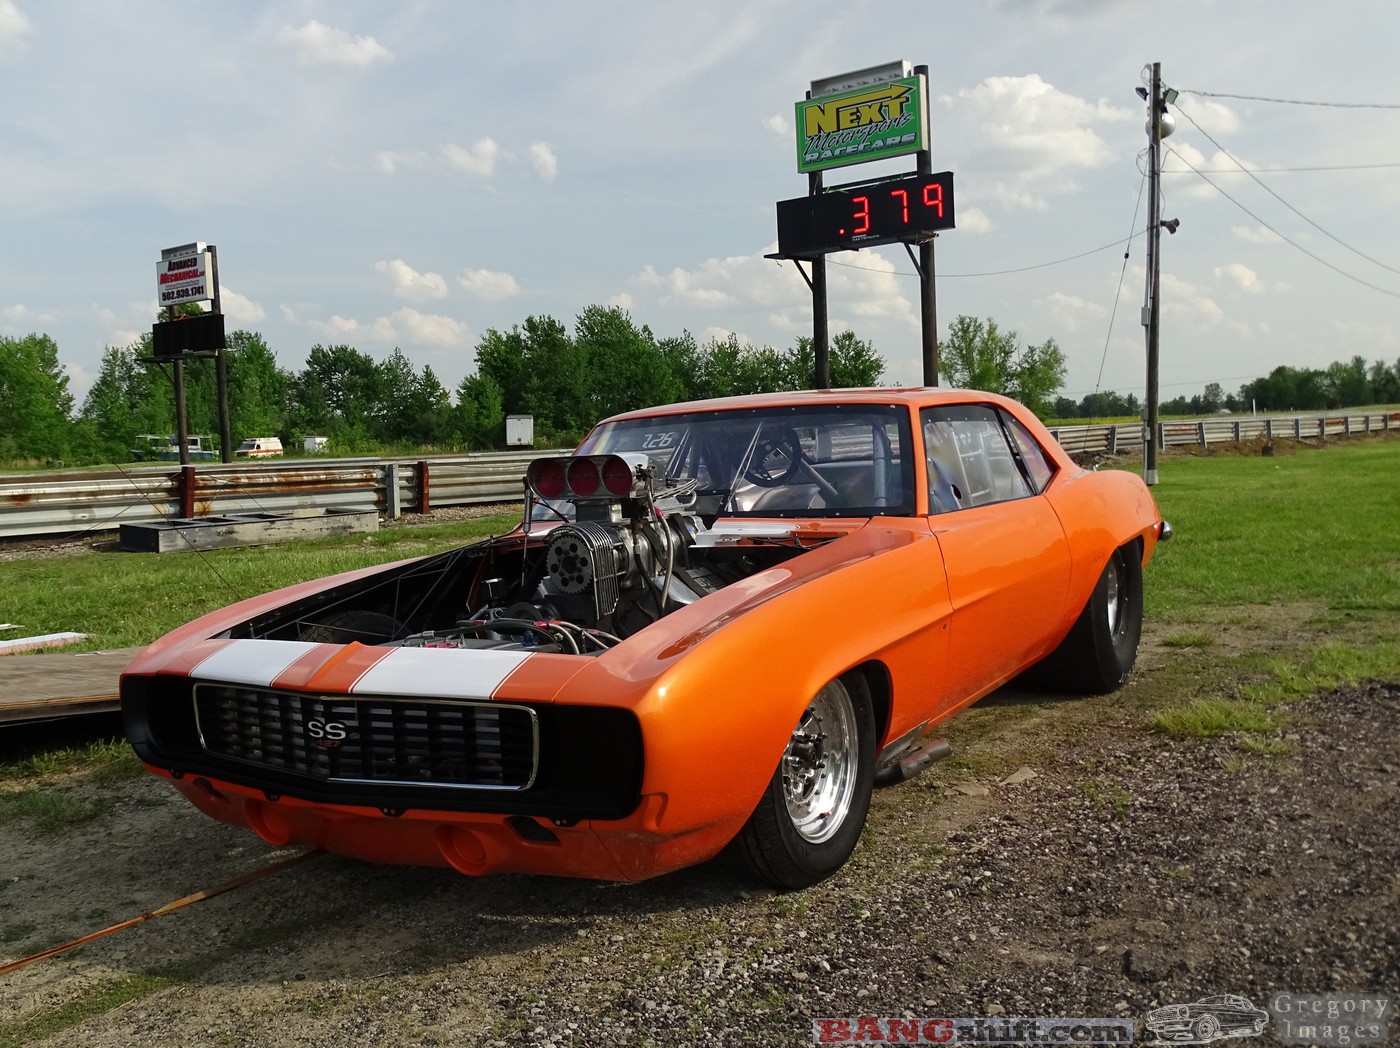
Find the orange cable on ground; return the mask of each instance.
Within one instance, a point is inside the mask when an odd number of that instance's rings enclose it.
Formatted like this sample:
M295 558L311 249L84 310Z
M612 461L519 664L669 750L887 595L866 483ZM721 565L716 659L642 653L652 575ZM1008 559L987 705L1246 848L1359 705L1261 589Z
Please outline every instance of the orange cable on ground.
M325 854L322 849L315 849L294 857L242 875L213 888L191 894L166 904L154 910L64 944L16 961L0 966L0 976L32 963L64 952L113 933L178 910L196 902L212 898Z

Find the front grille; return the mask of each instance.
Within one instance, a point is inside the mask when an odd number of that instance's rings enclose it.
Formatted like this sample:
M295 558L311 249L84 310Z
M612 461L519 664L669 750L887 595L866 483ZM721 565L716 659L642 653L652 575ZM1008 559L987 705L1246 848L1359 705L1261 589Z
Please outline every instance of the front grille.
M534 783L538 765L539 731L535 712L527 707L499 703L437 700L333 697L215 684L197 684L192 698L201 747L211 755L323 782L504 790L525 790Z

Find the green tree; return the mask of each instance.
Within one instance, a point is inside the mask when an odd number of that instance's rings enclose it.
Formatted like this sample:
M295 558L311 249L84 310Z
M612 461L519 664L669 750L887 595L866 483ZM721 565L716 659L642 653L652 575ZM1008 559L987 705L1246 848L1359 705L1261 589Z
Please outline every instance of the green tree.
M845 330L838 333L831 341L828 361L831 385L836 388L856 388L878 386L886 368L886 361L875 349L872 344L857 337L853 331Z
M548 316L532 316L506 333L489 329L476 347L477 374L491 377L500 389L506 414L527 413L534 416L538 433L577 433L596 420L589 418L588 387L584 354L562 324Z
M289 440L293 438L287 426L287 396L292 376L277 365L276 358L259 333L237 330L227 337L227 361L230 426L235 443L249 437L278 435Z
M1368 376L1374 400L1376 404L1391 404L1400 403L1400 358L1392 366L1388 366L1382 361L1375 361L1369 369Z
M1214 413L1219 411L1224 404L1224 395L1220 383L1211 382L1205 386L1202 397L1203 407L1206 413Z
M1366 363L1363 357L1356 355L1349 362L1336 361L1326 369L1324 384L1327 407L1346 407L1366 405L1373 402L1373 393Z
M128 462L138 434L172 434L176 431L173 389L168 377L170 365L143 365L137 358L150 356L149 335L143 335L141 339L127 347L106 347L98 374L79 412L79 432L86 461Z
M735 335L731 333L722 341L712 336L701 352L697 373L698 397L704 399L734 395L740 391L736 384L744 351Z
M1018 400L1044 418L1052 411L1053 396L1063 383L1066 369L1064 354L1051 338L1039 345L1019 346L1017 332L1000 330L993 318L986 321L960 314L950 326L948 339L940 347L940 373L950 385L1008 395Z
M504 422L506 414L502 390L492 375L479 373L465 377L457 389L456 429L463 443L474 449L488 450L504 443Z
M31 334L22 339L0 338L0 421L0 459L33 458L48 460L66 460L71 456L73 398L68 391L68 378L58 361L57 346L48 335Z
M586 394L591 413L587 424L622 411L677 401L686 395L685 387L674 375L666 356L647 331L638 329L625 311L618 308L593 306L579 315L575 329L575 346L584 364L588 383Z
M347 345L325 347L318 344L309 351L305 368L293 379L293 398L301 409L294 420L295 427L304 433L313 433L335 437L338 445L350 447L360 446L373 438L384 400L382 369L371 357Z
M685 331L678 337L663 339L658 342L658 347L674 379L681 391L681 397L685 400L697 400L707 395L701 385L702 354L691 332Z

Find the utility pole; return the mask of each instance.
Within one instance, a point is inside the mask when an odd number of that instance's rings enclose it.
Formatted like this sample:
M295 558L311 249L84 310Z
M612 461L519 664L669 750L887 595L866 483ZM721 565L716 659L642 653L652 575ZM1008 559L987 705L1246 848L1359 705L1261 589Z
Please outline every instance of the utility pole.
M1170 134L1176 124L1165 107L1178 96L1175 90L1162 91L1160 62L1152 63L1150 88L1144 97L1149 101L1147 127L1149 142L1149 195L1147 281L1143 321L1146 328L1146 430L1144 445L1144 481L1150 486L1158 482L1157 462L1159 447L1160 236L1162 225L1160 191L1161 140ZM1174 232L1179 223L1174 220L1166 223L1169 232ZM1144 96L1141 86L1137 93Z

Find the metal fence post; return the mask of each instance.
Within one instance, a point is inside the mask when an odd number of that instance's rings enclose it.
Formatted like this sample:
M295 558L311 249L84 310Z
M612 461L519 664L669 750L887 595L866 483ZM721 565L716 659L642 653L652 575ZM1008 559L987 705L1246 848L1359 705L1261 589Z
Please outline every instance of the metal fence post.
M402 510L399 489L399 464L395 462L386 463L383 474L385 491L384 504L388 518L396 520L401 516Z
M179 518L184 519L190 519L194 517L194 509L196 500L197 476L195 467L191 465L183 465L180 470L179 479Z
M431 483L429 461L420 459L417 463L417 506L419 514L428 515L431 511Z

